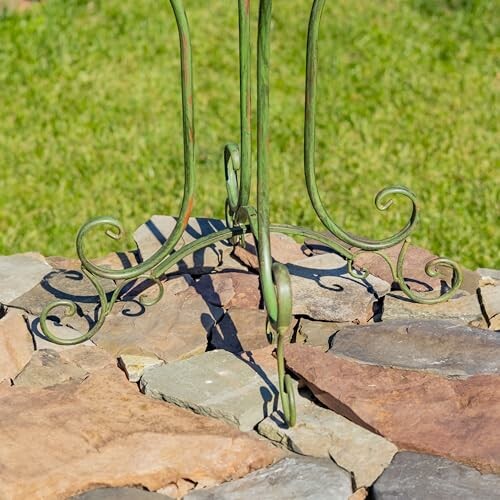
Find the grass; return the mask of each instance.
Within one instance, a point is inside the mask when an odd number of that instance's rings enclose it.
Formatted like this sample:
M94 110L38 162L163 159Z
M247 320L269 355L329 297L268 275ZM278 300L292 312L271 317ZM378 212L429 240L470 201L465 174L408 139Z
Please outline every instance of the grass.
M473 269L479 266L500 267L498 115L494 114L499 87L498 54L499 3L489 0L339 0L327 2L321 32L318 133L318 173L322 195L333 217L351 231L375 237L391 234L402 224L409 211L403 202L382 215L373 208L373 194L386 185L405 184L420 196L421 220L412 240ZM153 213L177 214L183 182L177 34L169 3L150 0L50 0L28 12L4 14L0 19L0 254L37 250L45 254L74 255L74 238L80 225L92 216L113 214L123 221L130 233ZM223 217L225 193L221 153L224 143L238 140L237 25L236 2L185 0L193 35L196 78L198 186L194 215ZM295 223L321 229L307 198L302 171L302 144L305 44L310 3L303 0L274 1L271 105L272 109L271 216L274 222ZM96 237L92 253L101 254L117 248L104 237ZM120 248L131 247L130 237Z

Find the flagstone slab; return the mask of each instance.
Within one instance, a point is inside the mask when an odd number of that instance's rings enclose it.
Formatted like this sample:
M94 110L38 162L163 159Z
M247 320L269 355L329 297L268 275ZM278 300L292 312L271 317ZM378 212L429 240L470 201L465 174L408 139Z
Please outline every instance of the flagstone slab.
M327 459L299 457L291 457L283 460L269 468L255 472L241 479L226 483L220 486L203 490L196 490L185 497L186 500L200 500L205 499L216 500L247 500L253 498L265 500L281 500L285 499L296 500L308 499L321 500L347 500L352 493L351 480L349 474Z
M390 289L389 283L371 276L363 280L357 279L348 274L345 259L332 253L314 256L287 265L291 276L293 299L293 315L305 315L311 319L325 321L366 323L374 314L374 309L378 299L384 296Z
M44 389L23 387L11 389L11 393L3 397L0 407L0 460L2 471L0 475L0 493L10 500L23 500L29 498L47 498L61 500L96 487L123 487L132 485L154 491L178 484L181 479L201 486L211 486L244 476L253 471L271 464L283 456L283 452L265 442L241 433L235 428L217 420L199 416L175 406L144 397L128 382L121 371L113 367L95 372L80 384L68 383Z
M184 292L173 294L166 292L161 300L155 305L147 307L142 306L138 301L122 302L117 303L112 311L108 316L102 328L92 339L96 344L116 357L126 354L153 356L165 361L170 362L203 353L207 347L207 337L213 325L222 318L224 313L223 309L206 303L203 298L191 287Z
M154 355L151 355L122 354L118 360L119 367L123 369L126 374L129 381L132 382L138 382L142 376L146 368L147 368L161 364L165 362Z
M496 330L500 329L500 286L487 286L479 288L479 296L481 305L488 322L489 328L492 330Z
M500 375L474 375L464 379L451 379L428 373L403 369L369 365L338 357L331 352L323 353L317 349L295 344L286 347L286 360L288 368L305 382L317 399L334 411L354 422L382 435L394 443L398 448L443 456L470 465L488 473L500 471Z
M39 283L46 275L50 273L53 269L41 254L33 253L26 253L7 256L0 256L0 282L2 286L0 288L0 303L10 305L15 300L30 290Z
M129 251L125 252L114 252L102 257L91 259L92 263L100 267L105 267L117 270L126 269L138 265L137 256L133 251ZM81 270L81 261L78 259L68 258L61 256L52 256L46 258L47 262L55 269L68 270Z
M443 500L447 499L474 500L491 500L500 498L500 475L488 474L482 474L477 470L440 457L430 455L408 452L400 452L395 457L391 464L373 486L371 492L373 500L408 500Z
M277 374L264 369L260 364L248 362L229 352L222 350L214 350L193 358L146 369L140 381L141 390L150 397L163 400L181 407L190 409L196 413L213 417L234 425L245 431L251 430L261 421L278 408L278 389Z
M161 494L153 492L149 492L141 489L133 488L99 488L71 497L71 500L168 500L171 498Z
M325 351L330 348L336 333L342 329L353 324L351 323L344 323L321 321L315 321L305 318L301 318L297 330L296 339L296 343L300 343L318 347L323 347Z
M289 427L284 424L282 416L275 413L258 424L257 430L260 434L296 453L309 456L331 458L344 469L353 473L355 482L357 487L370 486L379 476L391 461L398 448L382 437L367 430L328 409L319 406L297 393L296 398L298 420L294 427Z
M34 351L33 341L21 312L14 309L8 309L6 315L0 318L0 382L16 377L19 373L29 361Z
M477 271L481 278L482 282L482 286L487 284L494 285L500 285L500 270L487 268L478 268Z
M479 374L500 374L500 333L466 326L456 321L444 320L394 320L360 326L349 326L338 332L334 338L331 351L335 355L374 365L432 372L449 377L464 377Z

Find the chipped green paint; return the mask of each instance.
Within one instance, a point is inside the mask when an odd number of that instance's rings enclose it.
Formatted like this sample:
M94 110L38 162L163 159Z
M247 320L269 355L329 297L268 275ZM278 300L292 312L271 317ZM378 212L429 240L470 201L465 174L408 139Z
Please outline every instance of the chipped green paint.
M360 253L371 252L380 255L390 268L393 278L410 298L420 303L434 303L449 299L460 286L463 277L457 264L447 259L439 258L428 263L425 270L429 276L438 276L439 268L446 267L453 271L452 287L440 297L428 298L409 289L403 278L403 265L410 241L409 237L418 220L416 196L404 186L387 187L375 196L375 207L382 212L393 204L392 197L398 195L408 200L411 206L411 214L406 224L393 236L378 241L350 234L333 221L326 210L318 190L315 169L316 82L318 71L318 40L321 17L326 0L314 0L309 23L305 95L304 158L304 170L308 193L313 207L322 223L332 234L358 251L352 251L325 235L308 229L294 226L269 224L269 188L268 171L271 161L271 148L269 119L272 0L259 0L257 56L257 207L250 206L252 160L251 57L250 25L251 11L250 0L238 0L239 20L240 106L240 144L228 143L224 149L224 164L227 190L226 209L227 228L200 238L173 252L174 248L182 236L193 206L195 185L195 139L192 52L189 26L182 0L170 0L179 31L184 155L184 192L176 226L168 239L156 253L142 263L124 270L114 270L94 265L86 255L85 242L89 233L101 228L109 238L120 239L124 232L121 223L113 217L99 217L84 224L77 235L76 246L83 273L95 287L100 303L97 320L90 330L72 339L62 339L50 331L47 321L51 312L58 307L64 306L67 317L76 313L76 304L67 300L59 300L46 306L40 317L41 328L48 339L57 344L71 345L86 341L97 333L127 285L140 280L149 280L157 291L152 297L142 296L140 300L145 307L159 302L163 294L162 276L175 264L191 253L220 241L231 241L234 245L248 233L253 234L258 250L261 286L268 317L267 336L278 343L276 348L280 392L284 418L288 425L293 426L296 421L295 399L291 379L285 372L284 343L292 321L292 293L290 276L287 267L272 260L270 233L274 232L311 238L324 243L346 259L348 271L357 278L367 277L368 272L364 270L358 273L354 268L354 260ZM397 262L393 263L382 251L387 248L403 242ZM107 295L100 281L101 277L113 280L118 284L111 295Z

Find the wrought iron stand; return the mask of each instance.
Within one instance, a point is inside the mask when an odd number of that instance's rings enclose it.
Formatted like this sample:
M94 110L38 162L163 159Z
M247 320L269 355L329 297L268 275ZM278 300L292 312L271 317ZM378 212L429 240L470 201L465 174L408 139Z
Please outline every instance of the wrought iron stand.
M92 338L100 328L127 285L139 279L149 280L157 286L157 294L152 298L141 296L140 301L145 307L157 303L163 295L162 277L170 267L193 252L223 240L230 240L234 246L248 233L252 233L258 249L261 288L268 317L267 335L275 340L282 408L287 425L293 426L296 420L295 401L290 376L285 373L284 354L284 340L292 321L292 294L290 276L286 266L272 261L270 231L312 238L323 243L345 257L349 272L357 278L364 278L369 274L364 270L359 273L353 267L354 258L364 252L376 253L386 261L395 281L407 296L417 302L430 304L446 300L459 288L462 280L461 271L455 262L440 257L426 264L426 273L432 277L440 275L438 268L447 267L453 271L451 287L439 297L417 294L408 287L403 277L403 265L409 244L409 236L417 222L417 205L415 195L405 187L396 186L384 189L375 196L375 207L382 212L392 206L392 195L401 195L410 201L412 209L410 218L404 227L394 236L380 240L367 239L350 234L337 225L328 214L318 191L315 170L316 85L318 66L318 39L321 16L326 0L314 0L310 18L307 47L304 153L304 171L310 200L321 222L336 237L360 251L353 252L323 234L303 228L287 225L273 225L269 223L268 177L269 149L269 73L272 0L259 0L257 67L257 207L249 206L252 158L250 0L238 0L239 16L240 104L241 145L227 144L224 150L225 171L227 188L226 211L227 229L203 237L174 251L188 223L192 207L195 184L195 144L192 54L189 26L182 0L170 0L177 24L180 42L181 77L185 182L182 203L176 225L169 238L155 254L136 266L122 270L113 270L97 266L86 256L85 243L87 233L97 227L105 229L106 236L119 240L123 232L121 223L113 217L100 217L87 222L77 234L76 246L83 273L95 285L100 303L97 321L88 332L70 340L59 338L50 331L47 322L48 316L56 307L65 306L66 316L75 315L76 303L66 300L59 300L48 305L41 314L41 328L48 339L57 344L77 344ZM382 251L403 241L397 263L393 263ZM100 278L115 280L117 287L109 298L100 282Z

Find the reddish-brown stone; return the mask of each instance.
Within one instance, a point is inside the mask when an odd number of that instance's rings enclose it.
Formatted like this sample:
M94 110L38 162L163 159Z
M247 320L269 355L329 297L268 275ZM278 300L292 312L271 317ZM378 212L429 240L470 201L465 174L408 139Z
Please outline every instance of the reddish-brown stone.
M400 448L443 456L468 464L485 472L500 473L500 379L499 375L476 375L463 380L443 378L437 375L401 369L368 365L340 358L331 353L326 353L300 345L289 345L286 352L287 366L306 382L317 398L331 409L357 423L388 438Z

